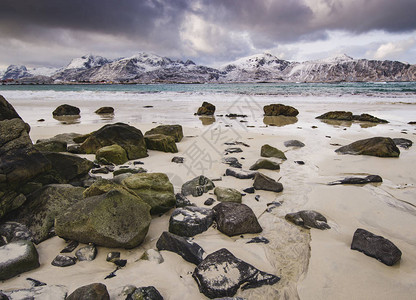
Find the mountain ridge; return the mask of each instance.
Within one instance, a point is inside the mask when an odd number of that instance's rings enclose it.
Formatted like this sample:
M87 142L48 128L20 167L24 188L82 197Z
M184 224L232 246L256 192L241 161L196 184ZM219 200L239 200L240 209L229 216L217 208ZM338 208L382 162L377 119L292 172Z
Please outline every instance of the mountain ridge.
M241 58L217 68L214 68L196 64L192 61L175 60L154 54L143 52L139 52L133 56L111 60L104 57L90 54L74 59L66 66L56 70L39 68L30 70L23 66L10 65L4 73L1 80L19 83L117 83L222 83L255 82L324 82L399 81L416 81L416 66L396 61L359 59L355 59L345 54L333 56L325 59L297 62L283 60L269 53L257 54Z

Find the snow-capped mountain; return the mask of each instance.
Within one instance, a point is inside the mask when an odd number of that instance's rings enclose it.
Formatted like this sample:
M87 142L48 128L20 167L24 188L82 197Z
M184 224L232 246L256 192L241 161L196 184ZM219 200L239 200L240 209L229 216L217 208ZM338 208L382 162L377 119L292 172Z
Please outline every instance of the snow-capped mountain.
M354 59L344 54L335 56L325 59L302 62L292 62L280 59L268 53L248 56L227 64L218 69L197 65L191 61L173 60L169 58L147 53L141 52L133 56L112 60L100 56L88 55L74 59L65 67L58 70L41 68L28 70L25 66L19 66L11 65L4 74L3 79L14 79L22 83L42 83L83 82L92 83L96 82L117 83L169 83L250 82L303 82L376 81L416 81L416 66L395 61L381 61L362 59Z

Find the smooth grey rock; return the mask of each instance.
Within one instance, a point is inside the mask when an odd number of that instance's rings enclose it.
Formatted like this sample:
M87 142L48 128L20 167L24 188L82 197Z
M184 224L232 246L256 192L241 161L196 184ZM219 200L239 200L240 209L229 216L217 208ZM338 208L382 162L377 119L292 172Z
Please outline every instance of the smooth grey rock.
M201 175L183 184L181 190L182 194L185 196L191 195L195 197L201 196L202 194L207 192L215 187L214 183L209 179L205 176Z
M279 163L273 161L268 159L258 159L250 168L250 170L268 169L271 170L279 170L280 168L280 167Z
M214 193L217 197L217 200L221 202L230 202L241 203L242 199L242 197L241 193L237 190L232 188L221 187L217 187L214 189Z
M285 219L299 226L302 226L309 229L310 227L315 228L323 230L326 229L330 229L330 227L327 223L327 219L321 214L318 212L311 210L305 210L294 213L292 213L286 214Z
M202 293L207 297L212 299L220 297L231 297L235 295L241 285L243 285L242 289L246 289L258 287L265 285L271 285L276 283L281 279L274 275L263 272L251 265L239 259L226 249L224 248L208 255L195 269L193 273L193 277L197 283L200 291Z
M97 248L92 244L82 247L76 251L75 255L79 261L90 261L94 260L97 254Z
M54 266L61 267L65 267L70 266L76 264L76 259L75 257L71 257L64 255L58 254L51 263Z
M239 179L251 179L255 177L255 175L259 172L252 172L238 169L228 168L227 167L225 175L230 176L232 176Z
M285 141L284 144L286 147L298 147L300 148L305 146L305 144L297 140L288 140L290 141Z
M402 252L390 241L381 236L378 236L364 229L357 229L354 234L351 246L351 250L357 250L371 257L375 258L385 264L391 266L397 263L401 258Z
M156 248L160 251L165 250L170 251L176 253L180 256L187 261L196 265L198 265L203 259L204 250L200 246L189 239L164 231L156 243Z
M175 209L172 214L169 221L169 232L173 233L177 235L187 237L191 237L197 234L201 233L205 231L212 225L213 219L213 210L206 208L202 208L194 206L187 206L187 207Z
M281 192L283 189L283 185L279 182L278 182L271 178L261 173L257 173L254 179L254 181L253 185L256 190L263 190L277 192Z
M363 177L349 177L339 180L328 183L328 185L350 184L360 184L373 183L377 183L382 182L382 178L378 175L368 175L368 176L361 178Z

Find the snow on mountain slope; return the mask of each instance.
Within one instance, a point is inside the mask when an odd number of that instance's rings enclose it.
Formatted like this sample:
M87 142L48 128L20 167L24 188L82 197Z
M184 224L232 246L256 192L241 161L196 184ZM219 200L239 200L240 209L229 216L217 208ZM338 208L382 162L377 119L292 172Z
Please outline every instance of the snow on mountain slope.
M99 56L95 56L90 54L91 55L86 55L79 58L74 58L71 62L65 69L88 69L103 65L111 61L103 57Z
M30 74L25 66L21 65L20 66L16 65L10 65L5 72L2 77L2 80L13 79L19 79L21 78L30 76Z

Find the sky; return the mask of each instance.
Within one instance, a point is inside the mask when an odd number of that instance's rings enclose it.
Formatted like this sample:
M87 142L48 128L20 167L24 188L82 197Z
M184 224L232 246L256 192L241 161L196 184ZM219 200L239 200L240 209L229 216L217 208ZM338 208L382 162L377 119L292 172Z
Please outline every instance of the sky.
M199 64L216 67L245 56L266 52L291 61L300 61L320 59L344 53L355 58L394 60L416 64L416 0L132 0L1 0L0 19L0 69L12 64L23 65L30 67L61 67L67 65L74 58L87 54L100 55L109 58L128 57L142 51L177 59L190 59Z

